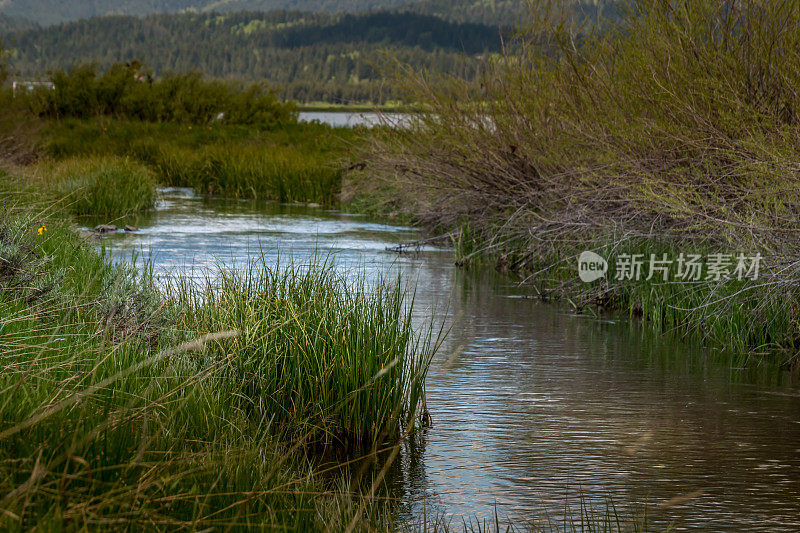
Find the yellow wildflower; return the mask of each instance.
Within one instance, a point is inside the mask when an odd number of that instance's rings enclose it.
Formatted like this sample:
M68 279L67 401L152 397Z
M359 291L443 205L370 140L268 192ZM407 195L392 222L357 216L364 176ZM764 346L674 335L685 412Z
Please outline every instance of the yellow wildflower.
M44 232L48 231L47 230L46 226L42 225L44 226L39 227L37 231L37 234L41 236Z

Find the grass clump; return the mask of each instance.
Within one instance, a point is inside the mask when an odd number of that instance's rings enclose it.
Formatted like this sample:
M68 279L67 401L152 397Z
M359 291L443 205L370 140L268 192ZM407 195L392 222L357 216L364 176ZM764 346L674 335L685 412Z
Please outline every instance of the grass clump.
M271 267L262 261L245 272L227 272L201 286L191 286L186 283L174 284L166 293L183 310L179 327L195 332L236 329L242 333L237 337L208 346L203 355L206 365L221 365L232 397L241 398L242 408L254 417L270 420L279 433L290 439L305 438L312 444L321 444L349 450L366 449L398 438L415 427L423 409L425 377L431 350L412 330L409 306L399 283L380 283L372 289L335 272L326 261L310 266Z
M115 217L137 213L151 209L155 206L157 194L157 182L154 173L144 165L128 158L102 156L69 158L61 161L44 160L27 171L34 187L46 191L50 197L64 204L72 214L78 216Z
M202 149L183 149L172 146L137 146L136 151L144 160L148 159L167 185L191 187L203 194L242 198L275 200L283 202L311 202L329 205L333 203L340 187L342 171L327 153L309 152L295 146L245 146L233 144L215 144Z
M467 227L473 243L459 244L470 256L481 249L505 267L570 293L579 290L574 264L579 251L607 246L609 250L640 249L644 241L647 257L665 245L670 252L697 249L728 253L763 254L767 266L760 281L743 292L725 280L675 288L664 284L596 283L588 297L648 315L648 306L670 307L680 327L706 335L712 328L727 346L759 351L766 346L794 359L800 324L795 288L800 280L800 245L794 228L800 223L800 185L794 163L800 158L800 93L795 89L800 70L800 5L778 1L744 2L637 0L629 3L619 20L584 26L548 2L535 2L534 21L476 83L408 74L409 90L422 109L407 130L380 131L364 154L368 170L348 188L374 189L387 205L396 206L441 232ZM759 324L784 328L781 335L752 334ZM733 310L747 327L721 317ZM553 273L563 264L571 265L562 275ZM779 309L775 303L788 298L791 303Z

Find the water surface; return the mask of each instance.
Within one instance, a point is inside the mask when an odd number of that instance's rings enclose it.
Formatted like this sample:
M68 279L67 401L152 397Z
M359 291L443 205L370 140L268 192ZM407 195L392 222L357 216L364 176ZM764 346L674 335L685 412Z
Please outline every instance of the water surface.
M416 254L394 254L384 248L416 237L414 229L375 223L361 216L297 205L203 199L186 190L169 190L156 213L138 220L140 233L111 235L103 244L121 260L138 251L151 256L159 276L186 270L196 274L221 262L241 266L253 253L265 253L271 262L288 255L301 262L320 255L329 256L336 267L375 277L399 273L416 287L416 317L421 322L433 316L453 326L435 360L428 380L428 404L435 425L405 445L392 479L400 514L419 519L422 514L493 519L495 512L518 524L545 514L554 520L562 516L566 499L574 502L578 495L600 509L609 498L621 513L634 512L647 501L652 524L680 529L800 531L800 390L785 374L736 370L721 362L725 356L660 335L629 321L573 315L566 307L529 300L527 291L507 279L486 271L467 272L454 269L450 251L427 248ZM689 494L696 496L683 504L661 509L663 502Z
M335 127L346 127L351 128L357 126L362 126L370 128L379 125L388 125L394 127L402 127L407 124L408 119L408 115L403 113L356 112L344 111L334 111L314 112L299 112L299 120L302 122L310 122L317 121Z

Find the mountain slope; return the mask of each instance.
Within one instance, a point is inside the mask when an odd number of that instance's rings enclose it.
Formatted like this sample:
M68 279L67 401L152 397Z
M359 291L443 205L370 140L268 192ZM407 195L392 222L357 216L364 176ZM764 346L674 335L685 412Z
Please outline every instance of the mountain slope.
M510 27L516 27L525 21L530 12L529 3L525 0L415 0L400 5L396 9L435 16L455 22L471 22ZM618 16L620 6L628 0L562 0L563 4L569 8L570 12L578 17L593 20L600 18L613 18Z
M346 12L359 13L376 10L395 9L436 16L458 22L476 22L494 25L516 26L524 18L529 10L527 0L69 0L0 0L0 14L24 18L45 25L98 16L117 15L129 15L142 16L155 13L202 12L213 12L295 10L334 13ZM608 12L610 7L625 0L561 0L568 6L591 17L597 16L598 12Z
M380 100L395 96L394 89L386 84L380 68L396 59L417 68L469 77L476 76L483 62L479 56L500 51L501 38L498 30L490 26L448 22L438 18L410 13L380 12L357 15L279 11L269 13L245 12L226 14L163 14L144 17L118 16L96 18L20 32L9 36L12 43L12 67L18 76L29 77L43 76L51 69L66 68L77 62L94 61L102 68L114 63L141 60L156 72L200 70L211 76L232 79L267 81L280 87L284 96L302 100Z
M23 17L45 25L99 16L114 15L132 15L141 16L154 13L175 13L189 10L198 12L223 11L227 12L245 10L269 11L282 9L312 11L337 12L360 12L399 5L406 0L69 0L0 0L0 13L15 17Z
M23 18L13 17L0 13L0 35L16 31L20 31L37 27L37 24L29 20Z

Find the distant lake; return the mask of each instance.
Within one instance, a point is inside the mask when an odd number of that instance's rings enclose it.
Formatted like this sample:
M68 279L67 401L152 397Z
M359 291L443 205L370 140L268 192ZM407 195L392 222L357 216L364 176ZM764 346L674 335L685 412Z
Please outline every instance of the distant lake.
M300 112L299 119L302 122L307 122L318 121L334 127L353 127L360 126L373 127L377 125L385 124L402 127L408 123L408 115L404 113L355 112L330 111L318 112Z

